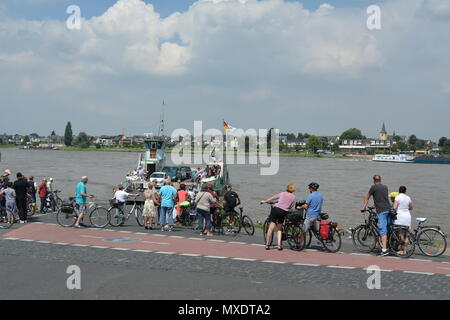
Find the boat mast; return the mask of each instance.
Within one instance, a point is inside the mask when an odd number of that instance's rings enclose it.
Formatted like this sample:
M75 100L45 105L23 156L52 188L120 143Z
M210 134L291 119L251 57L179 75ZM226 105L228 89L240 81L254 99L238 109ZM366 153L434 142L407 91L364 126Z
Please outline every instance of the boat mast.
M160 118L159 135L160 137L164 137L164 108L166 104L165 105L165 100L163 100L162 105Z

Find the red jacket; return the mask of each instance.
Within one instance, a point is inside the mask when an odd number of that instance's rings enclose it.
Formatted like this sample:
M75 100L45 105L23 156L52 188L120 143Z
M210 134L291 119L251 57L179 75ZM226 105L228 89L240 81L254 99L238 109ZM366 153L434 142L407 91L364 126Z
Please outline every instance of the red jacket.
M40 198L45 198L47 195L47 188L45 183L41 183L38 187L38 193Z

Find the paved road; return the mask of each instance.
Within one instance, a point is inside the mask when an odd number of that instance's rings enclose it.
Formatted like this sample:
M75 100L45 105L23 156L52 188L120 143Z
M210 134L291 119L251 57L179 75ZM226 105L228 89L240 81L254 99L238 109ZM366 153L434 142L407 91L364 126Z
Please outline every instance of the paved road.
M343 254L330 254L316 251L300 252L272 250L268 252L256 244L261 242L261 236L221 236L206 240L187 239L200 237L191 230L178 230L170 235L156 231L146 234L132 222L127 226L117 229L124 232L89 229L75 230L62 228L54 225L54 216L50 215L33 219L40 222L15 227L10 230L0 230L0 264L2 272L12 276L0 278L1 291L0 299L27 298L152 299L317 299L390 299L394 298L411 299L449 299L450 285L450 262L447 256L432 260L419 256L408 260L355 255L346 243ZM82 277L82 289L71 291L66 288L66 270L69 265L80 265ZM364 268L370 264L376 264L389 271L381 271L381 290L368 290L366 284L369 275ZM115 242L125 240L131 242ZM224 240L219 242L209 240Z

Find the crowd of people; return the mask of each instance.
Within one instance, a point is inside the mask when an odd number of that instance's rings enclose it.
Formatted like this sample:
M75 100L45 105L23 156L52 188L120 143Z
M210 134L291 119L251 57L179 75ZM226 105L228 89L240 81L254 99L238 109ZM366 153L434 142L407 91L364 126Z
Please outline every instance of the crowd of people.
M389 194L387 186L382 184L380 175L373 176L373 183L365 197L363 204L359 210L365 213L370 199L373 198L374 203L378 218L378 226L380 233L382 246L380 255L385 256L389 254L387 246L388 225L391 224L411 228L411 211L413 207L411 198L406 194L407 188L401 185L398 192L393 192ZM273 230L277 227L278 250L282 250L282 226L288 213L293 209L306 210L306 216L302 226L303 232L307 232L311 227L317 228L316 222L321 215L324 198L318 191L319 187L318 183L313 182L308 185L309 195L305 203L301 205L297 205L295 194L296 188L296 184L289 184L285 191L260 202L267 203L277 201L271 210L269 217L270 224L267 232L265 249L269 251L273 235Z
M147 187L143 194L144 198L143 215L145 229L150 230L159 227L161 231L166 231L171 232L176 225L181 225L186 216L183 216L183 208L189 215L194 209L198 220L199 230L201 235L213 236L214 231L214 223L218 206L223 207L226 216L229 220L237 213L235 209L240 203L239 196L233 190L231 185L227 186L222 200L214 189L212 185L202 185L201 190L197 190L195 186L191 186L181 183L178 190L173 185L169 178L159 190L154 182L149 182ZM119 185L114 197L117 206L122 207L124 206L128 197L138 195L129 193L123 190L123 186Z

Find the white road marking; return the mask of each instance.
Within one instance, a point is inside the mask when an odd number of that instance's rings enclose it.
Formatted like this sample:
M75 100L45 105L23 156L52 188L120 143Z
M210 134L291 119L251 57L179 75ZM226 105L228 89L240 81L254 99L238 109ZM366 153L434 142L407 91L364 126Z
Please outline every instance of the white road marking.
M260 261L262 262L269 263L281 264L285 264L288 262L281 261L265 260Z
M306 249L303 251L312 252L316 252L319 250L315 249Z
M46 241L40 240L42 241L35 241L38 243L45 244L49 244L53 242L49 241Z
M152 236L166 237L167 237L167 235L157 234L152 234Z
M58 242L54 242L53 244L60 245L69 245L69 243Z
M150 253L154 251L146 250L141 250L137 249L132 251L134 251L134 252L149 253Z
M321 265L319 264L314 264L298 263L294 263L294 265L301 266L310 266L317 267Z
M245 261L255 261L258 259L243 258L231 258L232 260Z
M249 245L256 246L264 247L266 245L258 244L253 244L255 243Z
M386 272L391 272L394 270L383 269L379 269L379 271ZM362 269L367 271L368 269L369 268L364 268ZM369 269L372 270L374 269Z
M202 238L197 238L191 237L187 239L196 240L206 240Z
M228 243L237 244L248 244L244 242L239 242L233 241Z
M123 233L127 233L130 234L134 232L129 231L120 231L119 232Z
M415 261L430 262L433 262L431 260L421 259L411 258L408 260L412 261L410 260Z
M327 266L327 268L331 268L346 269L355 269L355 267L343 266Z
M186 237L178 236L169 236L169 238L175 238L179 239L183 239Z
M111 247L99 246L89 246L92 248L105 249L109 248Z
M209 239L207 241L215 242L219 242L223 243L226 241L223 240Z
M29 239L19 239L20 241L29 242L35 242L35 240Z
M208 258L221 259L225 259L229 257L219 256L205 256L204 257Z
M132 249L124 248L109 248L113 250L124 251L128 251Z
M183 253L178 255L185 256L198 257L202 255L198 254L191 254Z
M366 256L372 256L370 254L358 253L350 253L351 255Z
M20 240L22 239L16 238L4 238L4 240Z
M161 242L157 242L145 241L141 241L144 243L152 244L165 245L169 245L169 243Z
M89 235L80 235L80 237L89 238L99 239L103 239L104 237L93 236Z
M434 273L421 272L411 271L402 271L405 273L417 274L430 275L434 275Z
M79 247L89 247L89 245L79 244L73 244L70 246Z
M158 251L156 253L161 254L172 255L177 253L174 252L170 252Z

